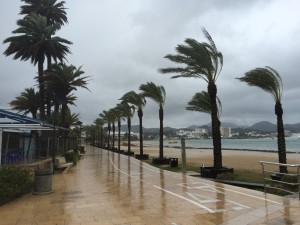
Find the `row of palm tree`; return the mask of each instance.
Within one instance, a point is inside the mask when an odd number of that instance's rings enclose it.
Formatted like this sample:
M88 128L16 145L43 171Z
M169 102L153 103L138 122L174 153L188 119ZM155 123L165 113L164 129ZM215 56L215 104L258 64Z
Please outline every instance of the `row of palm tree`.
M31 113L34 118L38 118L52 122L53 115L51 115L51 110L52 106L56 118L60 118L59 126L68 128L72 121L68 121L67 117L71 118L71 114L68 105L74 105L77 98L73 93L79 87L87 89L87 77L81 76L85 73L81 69L81 67L77 68L72 65L68 65L63 62L70 51L69 46L73 43L54 34L68 21L64 5L66 1L46 0L21 0L26 4L21 6L20 14L25 17L17 21L18 28L12 32L15 36L9 37L3 42L9 44L4 53L7 56L13 55L13 59L18 59L26 61L30 60L32 64L38 66L38 76L36 78L38 83L39 91L35 92L34 88L27 88L14 100L10 102L11 108L27 114ZM44 62L47 62L47 69L44 69ZM53 65L52 61L56 62Z
M218 169L222 168L222 153L220 129L221 123L219 118L222 106L220 99L217 96L217 89L216 82L223 66L223 57L221 52L219 52L213 40L207 31L203 28L203 32L208 42L200 42L189 38L185 40L185 44L178 45L176 48L177 54L173 55L169 54L164 57L173 62L186 65L182 67L174 67L159 69L162 74L175 73L171 78L177 78L181 77L188 78L200 78L207 82L207 92L203 91L195 94L192 99L188 102L187 110L203 112L211 114L214 160L214 168ZM252 86L256 86L271 94L275 101L275 113L277 117L278 143L278 151L279 163L286 164L286 153L284 129L282 116L283 112L281 103L282 93L282 81L278 72L269 66L265 68L257 68L245 73L244 77L236 78ZM165 89L161 86L157 86L151 82L140 86L142 93L138 94L133 91L126 93L120 100L133 105L138 112L140 128L140 154L143 155L143 140L142 125L143 109L146 103L145 97L152 99L159 104L160 134L159 158L163 160L163 106L165 102ZM110 135L110 120L101 113L102 121L108 122L108 129ZM280 173L288 172L286 166L280 166Z
M115 141L115 123L118 122L118 151L120 151L120 144L121 124L121 120L125 119L127 120L128 134L128 145L127 154L131 154L131 120L136 110L138 115L139 121L139 132L140 150L140 154L136 157L142 158L144 157L143 144L143 110L146 105L146 98L152 99L154 101L158 104L159 108L160 131L159 160L162 161L164 160L163 147L163 124L164 114L163 107L165 102L166 96L165 90L163 86L157 85L152 82L148 82L145 84L140 85L139 89L142 93L137 93L134 91L130 91L126 93L118 100L122 101L114 107L108 110L104 110L94 122L94 127L93 131L100 130L102 131L97 133L104 137L103 126L105 124L107 124L108 139L107 141L109 149L115 149L114 145ZM112 136L112 148L110 143L111 129L113 133ZM100 146L103 147L103 137L100 141Z
M223 63L223 58L222 53L218 51L216 46L213 40L207 31L203 28L202 30L208 42L200 42L189 38L185 40L185 44L181 44L176 47L177 54L173 55L169 54L164 57L173 62L184 65L181 67L172 67L160 69L159 70L162 74L175 73L171 78L199 78L207 82L207 92L196 93L192 100L188 104L187 110L198 111L211 114L212 133L213 139L214 161L214 168L218 169L222 167L222 160L220 126L221 124L218 115L220 110L221 104L217 97L217 90L216 81L222 69ZM286 164L286 152L284 128L282 119L283 111L281 103L282 95L282 81L278 72L274 69L270 67L264 68L256 68L245 73L244 77L238 78L240 81L245 82L250 86L256 86L269 93L270 93L275 101L275 113L277 117L278 145L278 151L279 163ZM287 173L287 166L280 166L280 173Z

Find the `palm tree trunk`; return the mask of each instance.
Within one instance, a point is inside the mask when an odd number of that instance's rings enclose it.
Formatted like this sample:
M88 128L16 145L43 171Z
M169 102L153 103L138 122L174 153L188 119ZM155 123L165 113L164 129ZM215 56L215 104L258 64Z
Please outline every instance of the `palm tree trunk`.
M275 105L275 113L277 116L277 129L278 137L277 135L278 151L279 163L287 164L286 157L286 152L285 137L283 121L282 115L283 117L283 111L282 106L280 102L277 102ZM286 166L280 166L280 173L286 173L288 172Z
M162 160L164 156L163 151L163 118L164 114L162 106L160 106L159 112L160 128L160 136L159 151L159 158Z
M43 65L44 61L43 59L38 62L38 79L39 85L40 101L40 118L41 120L45 120L45 115L44 98L45 98L44 87L43 70Z
M48 90L46 95L45 97L47 109L47 117L50 118L51 114L51 95L49 90ZM51 66L51 56L47 56L47 69L49 70Z
M115 148L115 123L113 122L112 127L113 133L112 146L113 151Z
M101 125L101 129L100 140L100 147L103 148L103 128Z
M128 153L132 152L131 151L131 120L129 116L127 120L128 126Z
M121 122L119 118L118 123L118 151L122 150L120 148L120 144L121 130Z
M108 150L110 150L110 138L111 126L112 125L108 124Z
M210 97L211 105L211 116L212 130L214 153L214 168L218 169L222 168L222 152L221 141L220 124L221 126L218 116L218 110L216 100L217 93L217 89L216 84L212 82L208 84L208 92Z
M143 154L143 127L142 122L143 112L140 108L138 111L139 122L139 126L140 140L140 156L144 155Z

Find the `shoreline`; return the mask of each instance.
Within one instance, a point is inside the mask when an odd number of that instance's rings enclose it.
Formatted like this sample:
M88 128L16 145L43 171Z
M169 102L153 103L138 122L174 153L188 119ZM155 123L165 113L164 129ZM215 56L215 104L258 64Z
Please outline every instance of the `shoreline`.
M222 152L224 150L241 151L249 151L262 152L266 152L277 153L277 150L273 150L255 149L250 149L242 148L244 149L234 148L222 148ZM200 147L202 148L197 147L185 146L186 149L197 149L201 150L208 149L206 150L211 150L214 148L204 147ZM164 145L164 146L162 147L167 148L181 149L181 147L177 146ZM144 143L143 147L158 147L160 146L152 145L145 145ZM298 153L298 151L288 151L287 149L286 153ZM132 146L139 146L139 143L135 144L132 144Z
M278 163L278 155L277 151L250 150L232 149L222 149L222 156L223 166L227 167L231 167L235 169L248 170L252 170L261 171L261 166L259 161L273 162ZM203 164L206 166L213 166L213 153L212 148L192 148L186 147L186 153L187 165L199 167ZM180 164L181 162L181 148L178 147L164 146L164 156L178 158ZM159 153L159 147L150 145L144 145L144 154L149 154L149 157L158 157ZM300 154L293 152L287 152L287 164L300 164ZM135 152L135 154L139 154L139 143L136 142L132 142L131 150Z

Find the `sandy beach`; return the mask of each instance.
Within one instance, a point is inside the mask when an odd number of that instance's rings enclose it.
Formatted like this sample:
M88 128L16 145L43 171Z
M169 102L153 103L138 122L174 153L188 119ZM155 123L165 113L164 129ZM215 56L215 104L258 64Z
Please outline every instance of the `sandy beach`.
M237 169L252 170L261 171L261 166L259 161L278 162L278 152L247 151L241 150L226 150L222 150L223 166L230 167ZM212 149L193 149L187 148L186 151L187 164L193 166L199 166L199 167L203 164L206 166L213 166L213 153ZM169 157L175 157L179 158L179 163L181 160L181 148L164 147L164 156ZM159 153L159 148L151 146L144 146L144 154L149 154L150 157L158 157ZM287 153L287 163L292 164L300 164L300 154L294 153ZM139 149L138 142L134 142L132 148L135 154L139 154ZM124 147L122 149L126 149Z

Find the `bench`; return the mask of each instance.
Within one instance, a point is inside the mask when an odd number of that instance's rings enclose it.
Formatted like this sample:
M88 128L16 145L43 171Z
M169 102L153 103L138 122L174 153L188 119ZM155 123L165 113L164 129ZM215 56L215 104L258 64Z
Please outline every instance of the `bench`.
M65 159L65 157L56 157L55 162L55 164L56 168L60 169L64 169L62 173L67 173L71 167L72 167L73 163L67 163Z

